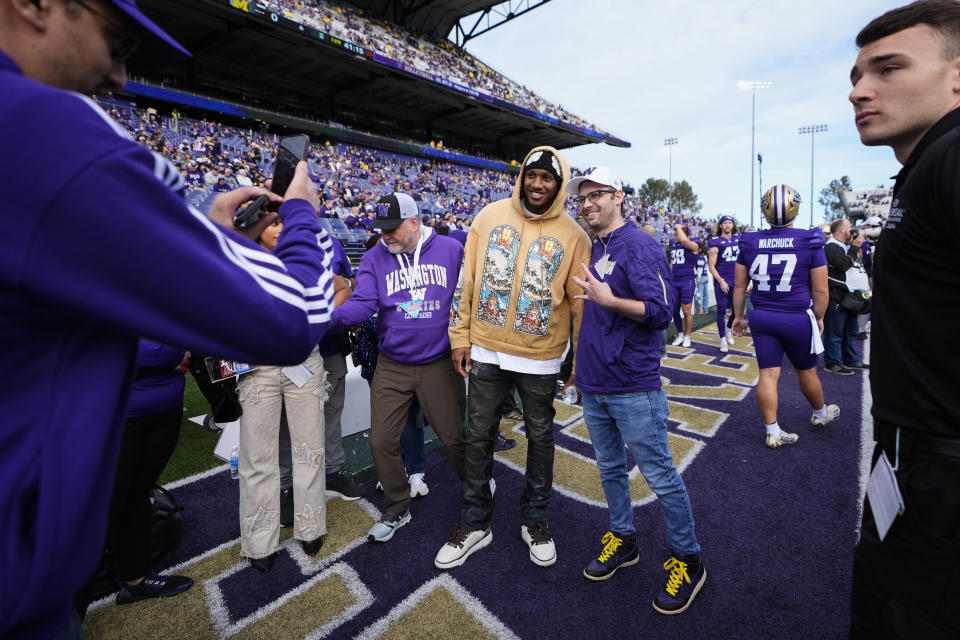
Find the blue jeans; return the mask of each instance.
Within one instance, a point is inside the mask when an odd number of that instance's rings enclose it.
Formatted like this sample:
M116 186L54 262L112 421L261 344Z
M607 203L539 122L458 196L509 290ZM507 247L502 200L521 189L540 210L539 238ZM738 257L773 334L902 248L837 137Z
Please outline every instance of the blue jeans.
M697 285L700 295L699 303L695 297L696 306L695 313L705 313L709 306L709 279L704 278L699 280Z
M667 438L667 418L669 410L663 388L653 391L622 394L609 394L582 393L584 414L594 449L604 491L610 512L610 530L618 535L635 536L625 445L628 445L640 471L660 502L665 518L668 542L674 554L684 556L698 554L701 550L696 538L692 509L684 483L674 465Z
M863 362L855 347L856 336L859 332L857 314L846 310L839 303L829 302L824 318L823 342L825 351L824 356L826 367L836 364L851 365Z

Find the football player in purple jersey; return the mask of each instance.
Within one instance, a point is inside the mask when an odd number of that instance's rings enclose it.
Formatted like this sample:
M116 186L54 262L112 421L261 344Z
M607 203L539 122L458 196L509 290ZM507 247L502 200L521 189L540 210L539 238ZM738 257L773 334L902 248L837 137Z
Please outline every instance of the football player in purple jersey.
M801 391L814 410L809 423L819 428L839 417L839 406L824 404L822 387L815 368L822 345L823 318L828 300L827 271L822 234L817 230L794 229L792 223L799 210L800 196L794 189L786 185L777 185L766 192L759 203L770 229L742 234L735 273L734 303L735 317L732 329L737 336L742 336L748 327L744 314L748 279L753 281L752 303L754 307L749 323L760 373L757 389L757 402L766 427L766 446L773 449L798 442L798 434L782 431L777 420L777 386L784 352L796 370Z
M671 345L689 347L693 316L692 305L695 287L695 268L700 247L699 240L689 238L689 227L679 224L675 224L673 238L670 242L670 260L674 292L673 301L673 317L677 335ZM680 309L683 310L683 324L681 325Z
M720 351L726 353L728 349L728 344L734 344L733 332L727 333L725 323L727 309L733 310L733 296L735 269L739 252L739 237L735 220L730 216L724 214L717 223L713 237L708 242L708 266L713 277L716 303L717 323L718 332L720 337Z

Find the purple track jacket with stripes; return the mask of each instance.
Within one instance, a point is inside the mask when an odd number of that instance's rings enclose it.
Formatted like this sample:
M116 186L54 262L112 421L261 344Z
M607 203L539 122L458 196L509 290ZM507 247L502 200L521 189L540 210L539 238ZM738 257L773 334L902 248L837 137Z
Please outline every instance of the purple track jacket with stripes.
M0 236L0 512L0 638L52 638L68 621L73 593L89 578L102 555L109 500L139 338L143 338L240 361L287 365L303 362L325 331L333 304L329 238L319 227L314 209L304 200L291 200L280 207L285 226L273 254L265 252L239 235L223 229L183 201L184 182L177 168L158 154L138 145L90 99L29 80L5 53L0 51L0 170L6 186L0 208L5 231Z

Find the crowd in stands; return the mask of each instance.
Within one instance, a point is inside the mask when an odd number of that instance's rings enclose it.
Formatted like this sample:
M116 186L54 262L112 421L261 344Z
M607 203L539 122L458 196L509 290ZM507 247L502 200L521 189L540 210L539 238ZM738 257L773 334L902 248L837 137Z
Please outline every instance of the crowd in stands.
M406 193L416 200L427 224L461 230L467 230L474 215L488 203L510 196L516 177L509 173L387 152L361 146L327 141L312 145L309 158L312 174L321 186L321 217L342 219L349 230L370 233L376 201L382 196L395 191ZM121 100L101 100L102 106L142 144L164 155L180 169L192 203L202 209L208 207L214 195L242 186L263 185L272 173L277 139L275 135L227 126L213 121L184 118L175 109L169 116L159 114L155 108L141 108ZM624 218L636 224L652 223L656 230L656 239L664 246L671 240L674 224L689 225L692 237L705 239L712 231L712 222L646 203L630 195L624 201ZM576 215L575 205L568 203L569 213Z
M892 200L892 188L879 186L871 189L855 189L844 193L849 215L868 217L873 216L879 216L885 219L889 212Z
M438 75L449 81L570 124L601 132L599 128L564 109L537 95L532 91L497 72L446 39L436 39L408 31L401 27L372 17L349 5L321 0L256 0L264 9L281 14L292 20L373 51L399 62L412 65L421 71Z

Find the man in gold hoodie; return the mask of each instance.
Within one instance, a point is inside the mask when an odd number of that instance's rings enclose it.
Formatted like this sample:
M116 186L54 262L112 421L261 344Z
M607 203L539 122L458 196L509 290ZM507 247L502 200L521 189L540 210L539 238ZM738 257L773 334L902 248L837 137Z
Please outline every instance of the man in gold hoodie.
M564 208L564 188L570 177L569 165L556 149L546 146L534 148L525 159L511 198L489 204L475 217L467 237L463 267L451 310L449 333L454 364L460 374L469 379L469 404L465 440L465 477L461 516L434 560L438 568L447 569L462 565L469 555L492 542L490 526L493 504L492 472L494 444L499 425L498 408L511 386L515 384L521 397L527 438L526 487L521 497L521 537L529 547L531 561L542 567L556 563L556 550L548 524L548 505L552 487L554 452L553 425L556 382L572 329L574 342L581 326L582 302L573 297L583 291L573 280L580 263L589 263L590 242L586 234ZM566 386L574 383L572 375Z

